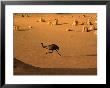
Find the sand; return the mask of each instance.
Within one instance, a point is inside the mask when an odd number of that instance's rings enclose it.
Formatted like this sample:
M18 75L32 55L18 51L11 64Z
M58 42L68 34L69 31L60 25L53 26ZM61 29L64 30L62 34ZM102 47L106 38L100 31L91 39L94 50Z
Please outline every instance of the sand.
M14 25L25 27L32 26L32 28L31 30L21 31L14 30L14 57L18 58L16 59L18 60L35 67L46 68L58 68L79 69L88 69L88 68L92 69L96 69L97 67L97 36L98 35L94 34L95 29L89 32L82 32L82 29L85 24L86 26L87 19L89 18L91 22L92 23L93 23L97 20L96 15L95 13L91 14L84 14L85 16L84 18L83 14L31 14L28 18L27 16L23 17L16 15L14 15ZM46 49L44 49L41 45L41 43L44 43L44 45L55 44L59 46L59 52L61 55L60 57L57 53L57 52L54 51L53 53L46 54ZM58 19L58 25L49 25L48 22L54 22L54 19ZM72 23L75 19L76 20L80 23L77 26L73 26ZM46 22L39 22L39 20L41 17L46 20L44 21ZM71 29L73 31L67 31L67 29ZM84 25L80 25L83 21ZM97 24L92 24L95 25Z

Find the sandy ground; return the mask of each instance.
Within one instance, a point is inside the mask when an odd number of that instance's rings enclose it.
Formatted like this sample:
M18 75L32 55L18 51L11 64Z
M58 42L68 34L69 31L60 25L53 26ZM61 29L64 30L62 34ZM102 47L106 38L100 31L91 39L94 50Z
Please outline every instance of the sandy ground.
M15 15L14 16L14 25L26 27L28 26L32 26L32 28L31 30L23 31L18 31L14 30L14 57L15 57L19 60L27 64L29 64L35 67L46 68L76 68L80 69L91 68L97 68L97 35L94 34L94 30L89 32L82 32L82 29L85 24L86 23L88 18L89 18L92 23L96 21L96 14L85 14L85 16L84 18L82 14L31 14L31 16L29 17L23 17ZM61 55L60 57L57 53L57 52L50 53L48 54L44 54L46 53L46 49L44 49L41 45L41 43L44 43L44 45L54 44L58 45L60 49L59 52ZM55 20L53 19L58 19L58 25L52 25L52 26L48 24L49 21L53 22ZM78 21L79 24L77 26L73 26L72 23L74 19ZM38 22L38 21L41 16L44 20L45 18L45 22ZM72 29L74 31L65 31L68 29ZM80 25L83 21L84 25Z
M82 68L84 69L80 68L82 69L78 68L45 68L35 67L29 64L27 64L15 58L14 61L14 75L96 75L97 73L97 68Z

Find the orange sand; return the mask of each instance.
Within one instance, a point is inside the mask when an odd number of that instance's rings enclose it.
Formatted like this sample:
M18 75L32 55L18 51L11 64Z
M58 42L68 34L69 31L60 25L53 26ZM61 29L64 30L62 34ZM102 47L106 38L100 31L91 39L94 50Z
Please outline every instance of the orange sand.
M75 19L79 21L77 22L86 22L89 17L91 21L92 22L96 21L96 14L86 14L85 13L86 17L83 17L82 14L31 14L31 16L29 17L23 17L15 15L14 18L14 25L23 26L31 26L33 27L32 30L24 31L15 31L14 29L14 57L26 63L36 67L47 68L96 68L97 64L97 34L96 36L93 32L95 31L87 32L81 32L82 30L83 25L73 26L71 25L73 20ZM44 43L44 45L53 44L51 43L57 44L60 48L59 53L63 56L60 56L55 52L48 54L44 54L46 53L46 49L42 48L41 44L39 43ZM52 21L57 18L58 18L59 21L59 25L55 25L51 26L48 24L47 23L49 20ZM45 22L37 22L37 20L41 17L42 17L47 21ZM66 31L67 27L76 31Z

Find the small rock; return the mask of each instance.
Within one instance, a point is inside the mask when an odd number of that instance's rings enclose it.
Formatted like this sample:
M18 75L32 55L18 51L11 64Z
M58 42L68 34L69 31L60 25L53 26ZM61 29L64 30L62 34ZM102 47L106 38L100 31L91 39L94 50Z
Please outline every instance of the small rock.
M94 25L90 25L89 28L90 31L95 30L95 29Z
M74 20L72 24L73 26L77 26L78 25L78 21Z
M42 22L47 22L42 18L41 18L37 21Z
M87 26L83 26L82 32L89 32L88 27Z
M66 31L74 31L71 29L66 29Z

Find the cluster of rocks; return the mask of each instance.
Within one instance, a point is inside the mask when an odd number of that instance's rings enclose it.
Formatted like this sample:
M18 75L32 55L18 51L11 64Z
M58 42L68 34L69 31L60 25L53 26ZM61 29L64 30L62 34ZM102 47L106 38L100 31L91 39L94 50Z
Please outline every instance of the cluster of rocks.
M32 30L32 26L20 26L14 25L13 28L15 31L25 31Z
M94 34L97 34L97 21L91 22L90 19L86 19L88 20L85 22L79 22L78 20L74 19L71 25L73 27L71 28L67 28L66 31L74 31L73 28L74 30L74 26L83 25L82 28L82 32L87 32L94 31ZM51 26L56 25L60 24L59 23L59 19L50 20L46 21L43 17L41 17L35 22L45 22L49 25ZM19 26L14 26L14 30L21 31L31 30L32 28L32 26L25 26L27 27ZM27 13L21 13L23 14L19 13L21 14L16 13L18 14L15 13L15 15L20 15L22 17L28 16L27 17L31 16L31 15ZM87 16L83 14L82 17L84 18ZM73 17L73 16L72 15L72 17Z
M14 13L14 15L24 17L31 17L31 14L29 13Z
M86 22L79 22L79 21L74 19L72 23L72 26L84 25L82 27L82 32L87 32L94 31L94 34L97 34L97 21L91 22L90 19L89 20L88 18ZM67 28L66 31L75 31L73 29L75 28ZM86 15L83 15L83 17L86 17Z

